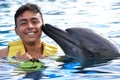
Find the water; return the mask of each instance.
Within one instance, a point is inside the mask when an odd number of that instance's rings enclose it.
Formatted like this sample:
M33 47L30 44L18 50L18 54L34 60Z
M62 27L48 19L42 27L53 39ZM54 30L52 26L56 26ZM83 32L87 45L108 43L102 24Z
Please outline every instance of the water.
M71 27L87 27L98 31L107 36L111 39L115 41L117 45L120 45L120 27L119 29L120 21L120 15L119 17L120 11L120 0L67 0L20 0L0 0L0 48L2 48L6 47L9 41L12 41L18 39L14 31L14 14L16 9L20 6L25 3L30 2L38 4L41 8L43 15L45 23L49 23L58 27L62 29L65 29ZM74 62L68 63L57 62L53 60L47 59L44 60L46 64L44 64L48 67L41 71L34 72L28 73L22 71L18 71L16 70L17 66L16 64L11 64L6 61L1 59L0 68L0 80L34 80L40 80L38 79L45 80L119 80L120 78L120 59L116 59L111 61L111 62L105 64L105 65L94 67L85 68L84 70L80 69L80 65L78 62ZM48 37L43 34L43 38L47 41ZM51 39L49 42L54 43ZM63 52L60 50L61 55Z

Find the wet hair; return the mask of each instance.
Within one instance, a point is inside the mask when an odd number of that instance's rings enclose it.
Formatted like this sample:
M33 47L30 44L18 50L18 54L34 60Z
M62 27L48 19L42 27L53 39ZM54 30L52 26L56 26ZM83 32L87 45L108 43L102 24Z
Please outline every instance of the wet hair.
M17 26L17 18L21 15L26 11L28 11L26 10L30 11L34 13L39 13L41 16L43 22L42 12L41 14L40 8L35 4L29 3L28 3L26 4L25 4L20 7L19 7L14 16L15 24L16 28Z

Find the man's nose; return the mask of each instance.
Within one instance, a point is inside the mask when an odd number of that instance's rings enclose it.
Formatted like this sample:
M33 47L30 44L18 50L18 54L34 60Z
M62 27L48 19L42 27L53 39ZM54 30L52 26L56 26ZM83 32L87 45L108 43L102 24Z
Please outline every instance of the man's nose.
M33 26L31 22L29 22L28 25L27 29L28 28L30 29L33 28Z

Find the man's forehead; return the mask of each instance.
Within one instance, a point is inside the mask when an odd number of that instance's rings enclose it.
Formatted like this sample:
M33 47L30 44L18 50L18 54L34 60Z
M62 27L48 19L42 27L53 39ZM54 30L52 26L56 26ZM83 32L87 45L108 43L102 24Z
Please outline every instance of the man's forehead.
M20 15L17 19L22 19L25 18L23 19L32 18L42 18L40 14L41 13L34 13L30 12L32 13L24 13Z
M28 10L24 12L20 15L21 17L26 16L31 16L29 15L36 16L41 16L40 13L35 13L31 11L28 11Z

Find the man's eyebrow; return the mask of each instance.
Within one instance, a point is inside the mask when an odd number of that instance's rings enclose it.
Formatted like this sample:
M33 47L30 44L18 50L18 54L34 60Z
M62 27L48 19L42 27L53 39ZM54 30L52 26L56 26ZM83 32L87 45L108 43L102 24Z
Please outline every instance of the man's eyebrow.
M31 18L31 20L37 20L37 18Z
M18 22L27 21L26 19L22 19Z
M18 22L27 21L27 19L26 19L22 19ZM39 20L36 18L32 18L29 20Z

